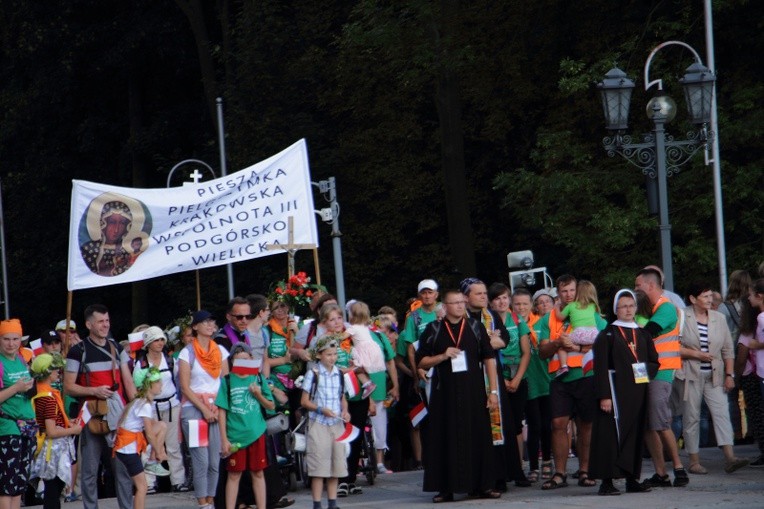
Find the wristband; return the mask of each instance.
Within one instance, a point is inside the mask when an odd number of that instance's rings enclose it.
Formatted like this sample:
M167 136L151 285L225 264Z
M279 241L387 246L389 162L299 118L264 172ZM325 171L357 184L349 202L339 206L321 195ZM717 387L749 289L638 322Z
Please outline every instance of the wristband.
M317 405L316 412L318 413L322 415L323 415L322 409L323 411L322 407L318 406Z

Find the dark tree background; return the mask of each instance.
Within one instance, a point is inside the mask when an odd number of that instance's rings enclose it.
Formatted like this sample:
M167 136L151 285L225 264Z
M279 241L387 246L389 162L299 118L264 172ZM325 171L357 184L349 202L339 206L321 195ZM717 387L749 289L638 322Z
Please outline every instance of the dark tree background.
M33 334L64 316L71 179L80 179L131 187L163 187L170 167L186 158L200 158L218 168L215 97L224 98L228 169L233 172L267 157L304 137L308 140L313 180L337 177L347 296L401 308L422 277L434 277L449 287L468 275L507 281L506 253L529 248L554 276L566 271L593 279L604 299L616 286L631 285L635 269L658 260L657 220L647 212L643 176L621 159L608 159L600 145L605 132L595 84L615 62L637 81L631 115L632 133L647 132L651 126L640 110L648 99L640 79L647 54L658 43L676 38L693 46L706 58L701 0L487 1L324 1L163 0L38 2L0 0L0 156L11 311ZM764 87L761 64L764 3L743 0L714 1L722 171L728 267L754 270L762 259L763 157L761 98ZM668 181L677 290L696 277L717 280L717 266L711 169L698 157ZM86 305L99 300L112 308L115 334L121 337L138 322L166 323L195 306L193 272L143 282L74 292L74 320ZM263 292L286 271L285 254L233 265L237 293ZM666 48L651 67L683 109L679 79L692 60L684 50ZM228 297L224 268L202 270L203 305L219 313ZM322 280L334 289L330 228L320 223ZM679 138L689 129L681 114L667 129ZM311 253L299 252L297 266L312 271Z

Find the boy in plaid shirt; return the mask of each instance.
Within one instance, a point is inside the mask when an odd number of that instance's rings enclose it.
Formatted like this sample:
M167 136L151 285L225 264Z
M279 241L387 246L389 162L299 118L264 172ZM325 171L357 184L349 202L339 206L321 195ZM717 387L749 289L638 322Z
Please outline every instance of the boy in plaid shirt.
M350 418L347 408L347 402L343 393L342 372L336 367L338 339L331 335L320 338L313 352L318 364L306 374L303 384L302 407L309 411L310 424L307 435L306 461L308 473L311 477L311 487L314 509L321 509L321 500L325 479L329 509L335 509L337 505L338 478L347 476L347 467L344 444L335 441L344 432L345 424Z

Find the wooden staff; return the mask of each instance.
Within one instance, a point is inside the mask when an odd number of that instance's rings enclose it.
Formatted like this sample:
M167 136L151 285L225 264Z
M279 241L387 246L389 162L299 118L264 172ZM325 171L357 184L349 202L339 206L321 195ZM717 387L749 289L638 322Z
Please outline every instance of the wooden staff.
M315 246L312 250L313 250L313 255L315 272L316 276L316 283L321 286L321 276L319 263L318 250Z
M196 308L197 310L201 310L201 306L200 285L200 274L198 268L196 271Z
M70 327L73 295L73 291L68 291L66 310L66 318L64 339L63 348L63 354L64 358L66 358L70 345Z

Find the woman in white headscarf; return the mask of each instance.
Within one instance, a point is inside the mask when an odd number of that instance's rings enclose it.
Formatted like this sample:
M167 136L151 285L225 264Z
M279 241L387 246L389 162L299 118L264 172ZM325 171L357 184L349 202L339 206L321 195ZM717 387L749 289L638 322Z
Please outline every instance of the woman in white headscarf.
M613 479L626 477L626 492L641 492L651 489L639 482L642 461L641 450L647 415L647 406L649 380L654 377L658 369L658 356L649 332L639 328L634 319L637 308L636 297L631 290L623 289L615 295L613 307L617 319L598 334L592 350L594 354L595 397L598 401L598 411L593 422L589 472L592 478L603 479L598 495L617 495L621 493L613 484Z

